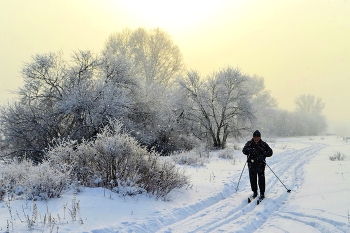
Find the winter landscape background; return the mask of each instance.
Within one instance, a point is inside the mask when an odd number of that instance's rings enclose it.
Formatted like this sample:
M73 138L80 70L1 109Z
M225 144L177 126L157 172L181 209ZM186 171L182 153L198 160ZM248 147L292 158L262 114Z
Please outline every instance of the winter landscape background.
M202 166L182 166L191 177L191 186L171 191L166 200L160 200L141 194L132 197L119 194L100 188L84 188L75 196L72 190L63 194L61 198L57 198L46 201L5 200L0 203L0 230L5 233L7 228L12 232L170 232L350 232L350 203L349 199L350 191L350 159L350 143L341 137L335 136L315 136L309 137L266 139L274 151L274 155L266 162L291 192L287 193L285 188L270 170L266 167L266 178L267 184L266 199L257 206L255 201L248 205L247 197L251 194L247 169L244 171L237 191L237 184L245 162L245 157L240 150L235 150L231 140L227 149L213 152L205 160ZM72 202L80 202L74 222L68 209L72 209ZM35 215L37 222L29 229L25 218L27 214L31 220ZM331 161L330 157L340 154L344 160ZM45 216L52 215L51 223L43 224ZM37 213L33 213L33 204L37 205ZM243 142L238 145L243 147Z
M0 232L349 232L350 217L349 192L350 113L347 108L349 98L349 19L350 1L310 1L298 0L287 3L275 0L196 1L163 1L85 0L50 2L39 0L19 1L0 1L0 27L4 33L0 34L0 89ZM261 204L247 203L247 197L251 194L245 157L240 150L255 130L259 130L275 152L268 160L266 198Z

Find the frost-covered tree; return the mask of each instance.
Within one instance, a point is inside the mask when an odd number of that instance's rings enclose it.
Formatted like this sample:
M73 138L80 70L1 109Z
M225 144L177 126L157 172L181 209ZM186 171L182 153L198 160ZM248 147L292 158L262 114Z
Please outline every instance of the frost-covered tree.
M248 127L246 122L254 120L253 110L252 105L250 100L251 96L251 91L245 87L248 80L247 76L242 73L239 69L235 69L228 67L210 75L207 80L202 80L197 71L189 71L185 77L178 81L184 94L183 116L184 120L190 125L192 133L200 139L210 139L214 148L225 148L228 135L234 136L235 133Z
M182 102L178 103L179 94L177 89L168 87L166 89L163 84L155 83L144 86L140 91L140 98L135 109L134 114L130 117L135 124L137 124L137 129L132 131L131 134L150 149L154 149L158 152L164 155L167 155L175 151L192 149L195 144L195 140L188 135L184 129L184 123L177 120L180 113Z
M247 89L249 89L251 93L251 100L255 110L258 112L262 112L266 109L275 108L277 107L277 101L271 96L269 91L265 89L264 79L265 78L254 75L255 76L251 77L248 76Z
M175 150L191 147L185 143L181 143L183 135L179 131L180 127L176 120L176 113L173 109L169 82L182 72L184 66L182 56L179 49L173 42L168 34L160 29L154 29L147 31L142 28L132 31L126 29L121 33L115 33L107 41L105 48L99 56L89 51L77 51L73 53L69 61L65 60L62 53L35 54L29 62L25 63L21 73L25 84L18 90L19 100L1 108L1 131L5 137L3 141L11 149L10 153L16 156L27 156L38 162L43 158L43 149L47 147L54 138L69 138L80 141L94 137L110 118L120 119L124 126L128 130L139 140L141 144L167 154Z
M109 63L115 59L124 59L130 62L129 72L139 81L139 89L135 95L135 100L132 107L132 114L129 114L129 122L123 122L124 126L128 128L133 136L139 140L142 144L163 154L168 154L178 149L187 149L191 146L192 142L188 145L184 142L189 141L183 139L183 135L179 130L181 125L176 122L177 113L172 104L172 100L174 93L169 83L183 72L184 66L182 55L177 45L176 46L169 35L159 28L148 30L141 28L135 30L125 29L123 31L113 33L108 39L102 52L105 70L113 71L113 66Z
M317 98L314 96L309 94L307 95L301 95L295 98L294 103L295 101L296 107L296 111L307 113L316 114L321 114L325 106L325 103L321 101L323 100L321 98Z
M49 54L32 56L32 62L25 63L22 72L24 83L23 87L19 89L18 93L20 98L19 101L9 104L1 108L1 127L4 137L4 142L8 145L9 153L18 156L29 156L36 160L43 156L43 150L51 138L60 136L59 123L60 120L55 107L57 102L62 99L63 94L63 81L66 77L65 61L64 63L61 53L55 54L51 53Z
M89 138L95 135L98 131L108 120L108 118L122 118L129 114L131 108L134 91L137 87L134 77L128 74L128 61L121 59L110 60L108 68L105 62L95 57L89 52L74 53L74 63L70 66L68 83L65 84L67 93L63 99L59 104L59 111L65 114L70 123L65 125L70 129L70 137L80 140L83 138Z
M252 77L248 77L248 81L246 87L246 88L250 90L251 94L250 100L252 104L254 113L256 120L253 125L254 127L264 131L264 134L267 135L269 131L270 121L270 115L274 114L274 111L277 107L277 101L271 96L269 91L265 89L264 78L255 75Z
M169 34L159 28L147 30L143 28L139 28L135 30L125 29L123 31L114 33L107 39L103 53L106 56L121 56L131 61L133 65L133 72L141 78L148 84L156 81L157 83L167 84L183 72L184 68L183 58L179 48L172 40Z
M12 154L18 156L27 156L36 161L40 161L43 156L43 151L55 137L68 137L80 141L84 138L90 138L97 134L100 128L107 122L109 117L120 118L126 118L132 109L134 90L137 86L132 76L128 75L128 62L117 58L107 63L113 65L113 70L107 69L106 64L100 58L89 51L78 51L73 54L70 62L64 60L61 53L52 53L34 56L31 61L24 65L22 73L24 84L19 91L19 100L1 109L1 129L5 138L4 139L12 150Z

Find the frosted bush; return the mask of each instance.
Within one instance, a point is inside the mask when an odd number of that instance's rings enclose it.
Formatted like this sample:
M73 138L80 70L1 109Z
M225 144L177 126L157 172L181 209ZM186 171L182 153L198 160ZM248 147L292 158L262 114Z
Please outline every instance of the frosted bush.
M24 161L19 163L15 162L8 164L2 168L2 178L0 181L0 188L6 190L9 197L35 199L45 199L59 197L64 190L69 185L70 181L69 176L70 170L67 166L57 165L52 166L50 162L46 161L38 165L34 165L29 161Z
M100 132L93 141L83 141L79 144L75 141L67 139L54 141L52 147L48 149L45 155L47 160L40 164L35 166L30 162L26 161L19 163L12 163L3 167L2 172L2 178L0 181L0 187L13 196L20 196L32 199L41 200L45 200L49 198L59 197L64 189L70 185L75 185L77 184L90 187L102 186L129 195L146 191L148 193L157 197L165 197L171 190L182 187L189 184L189 178L176 165L173 161L161 161L159 155L153 151L149 152L146 148L141 147L137 141L128 134L122 131L122 127L117 121L113 121Z
M71 155L75 152L74 151L77 146L77 142L73 140L65 139L56 139L51 143L55 146L50 147L46 154L50 159L53 163L60 164L70 164L74 161L73 160Z
M23 185L25 192L29 197L33 197L37 196L45 200L51 198L59 197L64 189L69 185L70 181L70 167L63 165L59 165L57 164L52 166L49 161L46 161L37 166L31 166L26 182Z
M140 164L140 172L141 176L139 182L144 189L149 193L156 195L157 198L161 197L165 197L170 191L176 188L180 188L188 185L190 181L188 176L184 174L185 171L176 166L172 161L163 161L161 162L156 154L148 156L148 159L143 162L145 163Z
M159 155L153 152L146 151L146 148L141 147L137 141L127 133L123 132L121 124L116 121L111 121L96 137L94 141L84 141L78 145L73 142L61 142L55 147L50 149L47 153L49 160L58 163L68 163L72 168L72 175L71 179L85 186L93 187L101 185L112 190L120 190L121 187L132 187L144 189L149 193L161 198L175 188L179 188L185 185L189 182L187 177L183 173L176 169L174 163L165 162L159 161Z
M338 151L339 152L336 152L333 156L329 156L329 159L332 161L337 161L335 160L342 161L346 158L346 156Z

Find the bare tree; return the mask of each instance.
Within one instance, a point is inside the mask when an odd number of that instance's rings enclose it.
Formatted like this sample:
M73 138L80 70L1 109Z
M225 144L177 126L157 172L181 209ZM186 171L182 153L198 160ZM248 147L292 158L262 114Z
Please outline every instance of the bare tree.
M225 148L227 137L235 132L247 126L242 122L249 120L254 120L254 116L252 112L252 106L250 101L251 93L244 87L247 80L247 76L242 74L240 70L229 67L209 76L207 81L202 80L197 72L193 71L189 71L184 79L179 82L184 92L186 101L183 112L184 117L191 125L191 130L199 139L211 138L214 147L219 148Z
M301 95L295 98L294 103L295 101L296 106L296 110L302 112L316 114L321 114L325 106L325 103L323 103L321 98L317 98L314 96L309 94L307 95Z
M8 146L8 153L18 157L26 156L31 157L37 162L43 155L43 150L51 139L60 135L59 123L60 121L55 107L57 102L61 100L64 94L63 81L66 77L65 63L62 58L62 53L48 53L50 54L37 55L33 56L32 61L25 64L22 70L22 75L24 82L23 86L18 92L20 100L14 103L1 108L1 130L4 136L3 140Z
M110 57L111 55L116 56L123 57L126 59L131 61L134 66L133 69L138 76L143 77L146 83L149 84L156 81L163 84L167 84L179 75L183 73L184 69L183 57L178 46L174 44L169 34L159 28L149 30L149 31L143 28L139 28L133 31L129 29L125 29L121 32L116 32L109 37L105 45L103 52L104 55Z

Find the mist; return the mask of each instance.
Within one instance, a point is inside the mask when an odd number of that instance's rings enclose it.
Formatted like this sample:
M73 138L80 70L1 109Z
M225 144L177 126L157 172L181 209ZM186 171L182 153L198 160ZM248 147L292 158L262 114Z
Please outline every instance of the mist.
M4 104L17 96L9 93L17 90L23 83L21 76L21 68L34 54L63 51L68 56L72 51L89 49L96 52L101 51L107 38L111 33L127 28L161 28L169 33L182 52L187 68L197 70L204 76L227 66L238 67L251 76L256 75L264 77L266 88L277 101L279 109L294 110L294 98L303 94L309 94L322 98L326 105L323 112L327 119L330 134L350 135L350 113L346 108L350 95L347 88L350 84L349 72L350 51L348 41L350 41L350 18L349 14L350 6L349 1L295 1L286 3L274 0L263 1L217 1L213 3L178 1L165 3L153 0L141 5L130 1L106 1L102 2L88 1L64 1L47 3L41 0L32 1L1 1L0 6L0 25L4 32L0 38L2 46L0 58L0 82L1 86L0 103Z

